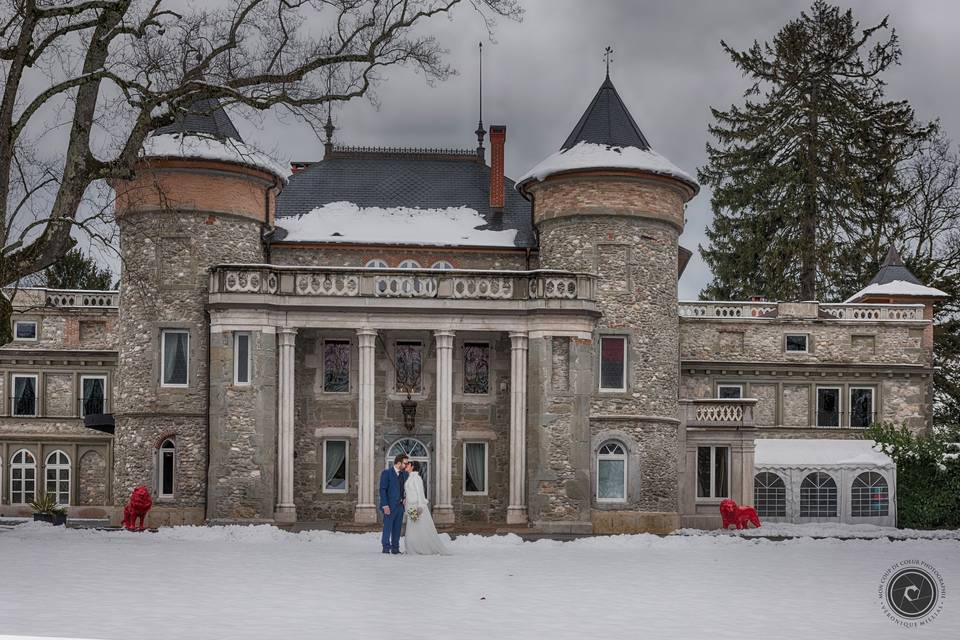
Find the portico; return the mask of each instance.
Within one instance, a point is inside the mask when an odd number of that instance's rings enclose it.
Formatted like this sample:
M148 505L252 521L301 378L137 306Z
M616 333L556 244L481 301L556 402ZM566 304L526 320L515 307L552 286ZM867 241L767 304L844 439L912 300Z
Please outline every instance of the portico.
M529 339L556 336L590 339L596 316L591 275L549 271L509 272L322 268L249 265L228 265L212 269L209 303L211 334L261 333L277 335L276 397L276 522L288 522L304 518L298 511L326 513L324 503L354 499L351 519L361 525L378 521L376 480L388 449L402 435L423 443L429 451L432 512L438 524L453 524L461 513L471 513L471 502L482 502L487 513L499 508L501 523L527 523L527 347ZM349 380L333 393L330 356L338 347L348 360ZM329 489L330 468L340 460L327 451L343 442L343 493ZM406 400L418 403L415 430L401 420L396 408ZM311 491L308 470L313 462L322 479L319 490ZM323 378L322 384L297 377ZM466 359L480 353L480 364ZM258 373L269 384L269 370ZM499 492L497 482L502 476L505 487Z

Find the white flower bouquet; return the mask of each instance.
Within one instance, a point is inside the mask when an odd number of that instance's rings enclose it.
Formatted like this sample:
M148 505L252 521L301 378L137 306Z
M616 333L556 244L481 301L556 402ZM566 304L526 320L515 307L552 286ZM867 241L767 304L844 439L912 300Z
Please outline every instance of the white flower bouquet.
M418 507L411 507L407 509L407 515L410 520L414 522L418 520L421 514L421 509Z

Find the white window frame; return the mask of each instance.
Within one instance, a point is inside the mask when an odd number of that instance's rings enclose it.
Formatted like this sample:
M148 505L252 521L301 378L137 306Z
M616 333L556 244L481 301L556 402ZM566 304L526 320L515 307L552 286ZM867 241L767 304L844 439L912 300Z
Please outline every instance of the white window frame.
M696 496L696 501L701 502L710 503L729 498L732 492L732 453L731 446L727 444L698 444L694 468L696 474L699 474L699 451L702 447L710 449L709 496ZM726 467L726 475L727 495L723 496L717 496L716 479L716 459L717 457L716 450L720 448L726 449L727 462ZM694 480L694 490L696 493L697 481L698 479L695 474Z
M399 262L398 268L403 269L421 269L422 267L418 261L413 259L406 259Z
M382 259L375 258L369 260L364 264L365 268L378 268L382 269L389 268L389 266L386 261Z
M18 503L15 498L14 487L14 481L13 474L16 469L26 470L33 467L34 474L33 483L34 481L33 498L36 501L39 478L37 459L29 449L22 448L15 451L10 457L10 497L11 505L17 505L30 504L25 499L27 493L24 488L25 478L21 478L21 491L19 491L24 501ZM22 453L26 453L33 462L31 463L18 463L13 461Z
M810 333L784 333L783 346L784 353L810 353ZM787 345L787 341L788 337L804 337L804 350L788 350Z
M842 385L828 385L815 385L815 405L814 409L815 413L815 426L819 428L841 428L844 426L843 411L843 403L844 395ZM819 421L820 415L820 396L819 391L828 389L837 390L838 407L836 412L838 412L837 425L833 426L829 425L821 425Z
M432 264L430 268L432 269L447 270L451 270L455 269L452 263L446 260L437 260Z
M176 495L177 464L177 445L176 438L172 436L165 438L157 449L157 483L156 492L157 498L167 500L174 499ZM173 463L172 466L172 493L164 493L163 490L165 476L164 475L164 446L168 441L174 446L166 448L166 451L172 452Z
M609 335L601 335L600 340L598 358L598 390L602 393L623 393L627 391L628 369L628 363L627 359L628 353L628 338L626 335L613 334ZM623 386L618 388L610 387L603 387L602 367L603 365L603 341L606 339L618 339L622 340L623 348L622 373L622 378Z
M621 441L614 439L610 439L602 442L596 450L594 469L595 473L594 492L594 498L599 503L616 503L623 504L628 501L628 474L629 470L628 449ZM600 497L599 492L599 483L600 475L599 470L601 460L623 460L623 480L622 497ZM617 446L624 452L621 454L602 454L601 451L606 446L612 444Z
M8 400L11 404L9 413L11 417L39 417L40 401L39 378L39 374L15 373L11 373L10 382L10 389L11 395ZM23 414L15 413L16 407L16 380L19 378L32 378L34 382L34 391L35 395L34 404L34 412L31 414Z
M464 496L485 496L489 494L489 444L485 441L472 440L463 442L462 458L463 470L463 478L462 491ZM466 451L468 445L482 445L484 452L484 477L485 483L483 491L469 491L466 489L467 473L467 456Z
M345 494L349 492L350 465L349 466L350 456L349 450L350 444L349 439L339 438L334 438L323 441L323 458L322 471L323 485L322 492L329 494ZM329 442L340 442L344 443L344 450L345 456L344 461L345 477L343 489L332 489L327 487L327 446Z
M876 422L874 418L876 414L876 388L872 386L853 385L848 388L847 398L848 402L848 409L847 426L852 428L863 429L868 427L852 427L853 407L853 401L852 397L855 390L863 390L870 391L870 409L869 416L871 421L871 425Z
M39 339L39 322L34 320L17 320L14 322L13 341L30 342L37 342ZM17 327L22 324L30 324L34 325L34 338L21 338L17 336Z
M80 375L79 400L80 417L85 417L86 415L84 404L84 392L83 394L84 381L89 380L94 380L98 379L103 381L103 403L104 413L109 413L108 408L108 394L107 375Z
M236 386L250 386L252 383L252 333L247 331L239 331L233 333L233 384ZM240 367L239 348L241 337L245 337L247 341L247 355L246 359L247 367L247 381L239 381L239 371ZM188 340L188 348L189 346L189 338Z
M56 470L56 479L53 481L57 489L54 493L57 497L57 505L66 507L70 505L70 498L72 486L72 462L68 453L60 448L51 452L46 456L44 464L43 483L44 493L51 493L48 489L48 484L47 471L51 469ZM66 491L67 501L62 503L59 499L60 495L59 486L63 480L61 474L66 471L67 493ZM62 454L67 460L66 464L60 463L51 463L50 459L58 453Z
M160 369L160 386L164 388L188 388L190 377L190 358L191 340L190 331L187 329L178 329L172 328L161 330ZM186 350L186 383L165 383L166 345L166 335L181 334L187 335Z
M740 399L744 398L744 385L736 383L718 383L716 386L717 389L716 393L717 399L721 398L720 392L721 388L736 388L739 392L739 396L735 399Z

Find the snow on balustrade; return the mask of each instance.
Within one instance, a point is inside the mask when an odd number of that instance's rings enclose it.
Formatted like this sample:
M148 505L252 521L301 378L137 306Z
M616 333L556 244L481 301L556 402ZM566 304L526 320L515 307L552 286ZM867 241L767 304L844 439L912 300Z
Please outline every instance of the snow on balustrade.
M680 317L728 318L752 318L771 317L775 316L777 309L776 303L760 302L726 302L699 301L695 302L679 302L678 307Z
M914 305L856 304L821 304L820 308L824 313L841 320L923 320L923 305L918 304Z
M595 276L560 271L495 271L321 267L300 267L273 265L222 265L213 268L211 278L211 293L242 294L246 293L309 296L404 298L448 298L466 300L501 300L524 299L563 300L593 300Z

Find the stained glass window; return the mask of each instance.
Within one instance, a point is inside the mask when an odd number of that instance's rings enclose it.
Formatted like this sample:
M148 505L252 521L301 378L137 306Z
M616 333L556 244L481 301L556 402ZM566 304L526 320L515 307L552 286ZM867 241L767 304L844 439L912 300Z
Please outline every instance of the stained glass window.
M324 342L324 391L332 393L344 393L349 391L350 359L351 346L349 341L343 340L329 340Z
M395 387L397 391L405 393L414 393L420 390L422 370L422 346L421 342L397 341L395 350L396 366L396 382Z
M489 345L480 343L465 343L463 347L464 373L463 390L464 394L489 394L489 363L490 349Z

